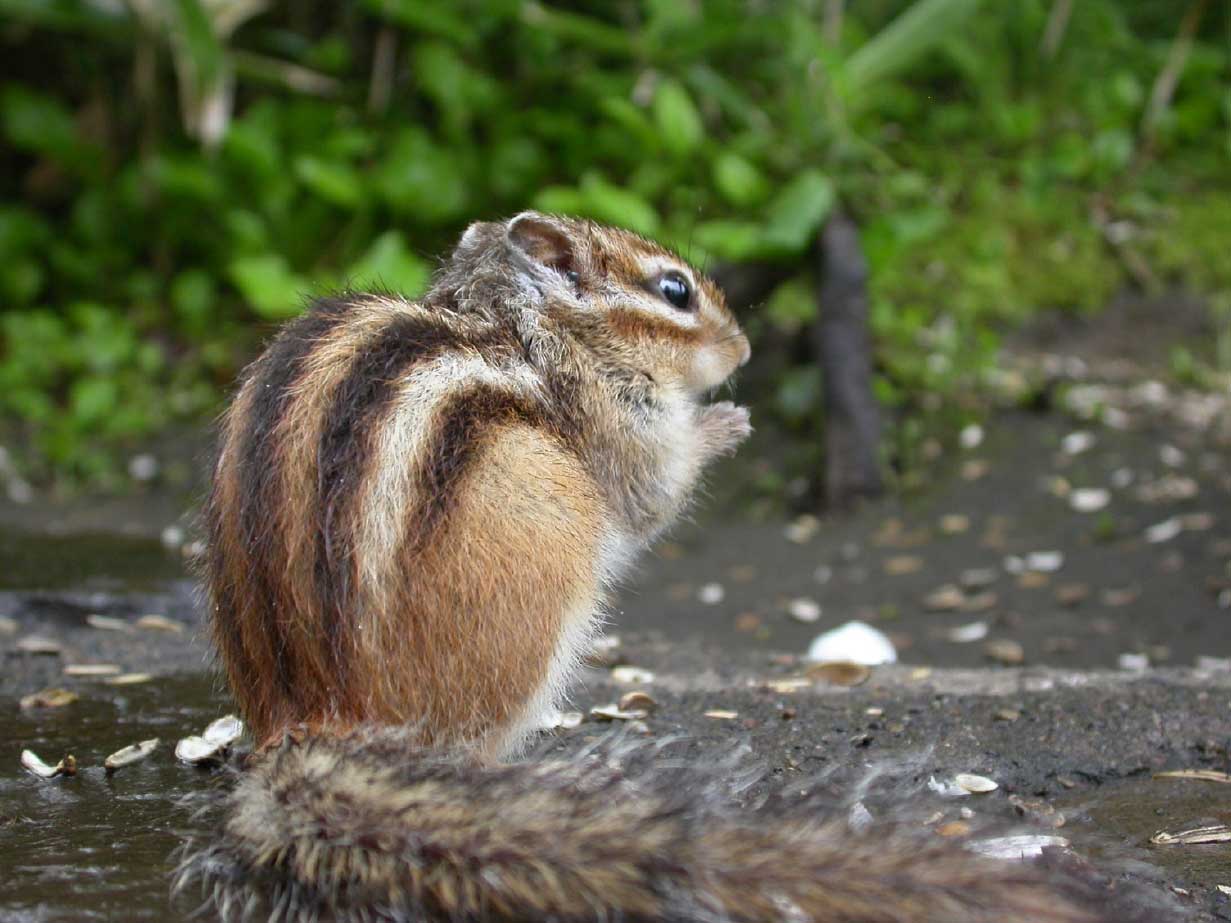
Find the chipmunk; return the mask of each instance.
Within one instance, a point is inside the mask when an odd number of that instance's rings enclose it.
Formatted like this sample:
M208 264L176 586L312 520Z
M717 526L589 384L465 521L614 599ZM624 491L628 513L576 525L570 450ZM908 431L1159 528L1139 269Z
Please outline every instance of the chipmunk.
M230 795L222 835L187 855L178 886L197 882L223 919L481 921L812 921L816 923L1096 923L1089 887L1027 867L980 860L952 845L907 835L883 843L809 818L770 818L726 809L709 792L647 773L631 781L602 763L508 764L564 694L602 617L606 595L636 556L678 516L707 462L736 448L751 432L747 409L704 398L749 359L749 344L715 285L671 252L633 234L583 221L526 212L505 222L472 224L424 297L416 302L388 294L350 294L321 300L285 328L249 370L226 416L208 509L207 583L213 636L232 691L258 746L252 763Z

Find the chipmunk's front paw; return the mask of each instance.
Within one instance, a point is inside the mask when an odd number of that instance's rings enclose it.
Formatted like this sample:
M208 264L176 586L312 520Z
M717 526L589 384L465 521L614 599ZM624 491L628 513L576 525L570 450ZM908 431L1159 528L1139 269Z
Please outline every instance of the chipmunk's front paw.
M729 401L720 401L702 408L699 420L703 443L707 455L712 456L731 453L752 433L749 408L736 405Z

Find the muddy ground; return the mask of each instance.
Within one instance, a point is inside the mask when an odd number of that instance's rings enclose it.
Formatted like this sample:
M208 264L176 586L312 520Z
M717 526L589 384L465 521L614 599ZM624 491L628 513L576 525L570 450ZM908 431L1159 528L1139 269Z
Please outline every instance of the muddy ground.
M1098 385L1092 419L1084 420L1082 396L1044 413L1002 413L935 464L932 485L912 498L895 497L817 522L778 513L734 514L743 468L730 467L715 474L720 507L704 509L651 555L614 607L608 633L619 638L604 665L589 668L571 706L584 713L635 688L649 693L659 708L627 733L659 740L679 736L687 758L700 764L725 758L746 744L767 789L802 792L823 784L838 799L874 765L906 766L907 800L936 830L962 818L962 811L1062 837L1132 891L1169 895L1199 922L1230 918L1231 845L1152 846L1151 835L1231 820L1231 783L1154 777L1165 770L1231 770L1231 486L1225 405L1153 380L1142 368L1085 364L1075 385ZM0 550L0 920L159 920L186 915L190 901L167 905L168 854L221 776L174 763L173 742L229 709L227 697L209 669L208 645L182 551L159 540L166 525L183 524L184 498L157 493L133 502L8 510ZM811 677L802 658L814 636L856 618L889 635L900 658L852 687ZM27 746L51 761L71 750L84 768L76 777L43 782L20 770L19 753ZM988 794L947 801L920 785L960 772L981 773L1000 785ZM163 746L149 761L106 777L100 761L117 747L156 735ZM576 752L612 729L589 719L546 740L546 751ZM99 662L151 676L130 686L65 675L66 665ZM68 687L81 698L61 708L21 708L20 697L50 686ZM1105 507L1080 513L1074 491L1107 489ZM58 653L19 652L32 634L56 642ZM126 629L91 627L91 614L119 619ZM652 674L624 682L615 665L635 666ZM135 627L144 613L165 617L161 627ZM970 570L983 570L977 586L961 584ZM1022 560L1041 550L1061 557Z

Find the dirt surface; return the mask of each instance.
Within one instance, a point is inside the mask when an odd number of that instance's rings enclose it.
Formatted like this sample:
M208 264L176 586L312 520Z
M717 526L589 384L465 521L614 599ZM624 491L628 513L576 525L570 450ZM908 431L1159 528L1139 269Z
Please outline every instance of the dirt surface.
M937 829L964 814L1067 838L1075 850L1148 895L1169 894L1194 921L1231 920L1231 844L1163 847L1149 843L1155 833L1231 821L1231 783L1154 777L1165 770L1231 771L1231 523L1226 396L1189 393L1116 366L1095 381L1061 381L1052 412L1003 414L936 463L932 485L912 500L889 499L829 520L746 517L710 507L655 550L614 606L608 634L618 637L603 666L589 668L571 706L584 713L638 688L653 696L658 710L624 732L659 740L679 736L689 759L704 765L745 747L762 772L761 787L802 793L822 785L840 799L875 765L899 766L914 806ZM171 759L173 742L228 710L228 698L208 669L209 651L185 557L194 535L183 530L182 500L146 498L125 504L0 511L0 657L0 920L159 920L186 915L188 903L166 904L167 855L194 822L191 810L221 779ZM846 687L817 678L803 658L813 638L850 620L866 622L891 638L899 664L874 667L860 684ZM19 769L19 753L28 746L50 761L71 750L84 768L75 778L42 782ZM925 786L960 772L981 773L999 784L990 794L947 801ZM150 760L110 777L102 773L102 757L124 745L157 735L163 746ZM104 663L151 677L127 687L64 674L67 664ZM547 752L578 752L612 727L589 720L546 741ZM53 685L81 696L61 709L21 708L18 698ZM717 471L714 493L739 500L740 468ZM17 648L33 634L55 641L59 653L33 655ZM1107 490L1099 509L1080 513L1074 498L1090 487ZM616 664L650 672L628 682ZM140 615L164 617L155 627L137 627ZM98 628L89 615L119 620Z

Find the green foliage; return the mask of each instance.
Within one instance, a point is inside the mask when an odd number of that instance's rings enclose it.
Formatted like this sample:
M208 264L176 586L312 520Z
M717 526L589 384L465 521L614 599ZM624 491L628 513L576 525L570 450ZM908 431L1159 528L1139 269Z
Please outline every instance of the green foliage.
M0 401L10 432L30 438L29 474L104 478L116 451L175 421L200 418L274 322L295 314L312 294L350 284L417 294L429 284L430 262L468 222L534 206L624 225L674 245L697 262L771 260L799 270L749 322L764 350L784 352L815 318L810 252L817 233L839 201L859 219L869 260L880 395L900 410L900 436L909 441L927 415L967 406L996 360L997 332L1046 306L1092 311L1127 280L1124 246L1109 243L1108 226L1136 228L1127 246L1163 280L1186 280L1231 307L1226 209L1231 133L1230 52L1213 13L1203 27L1148 147L1140 142L1142 118L1179 22L1150 0L1082 0L1052 58L1039 51L1051 1L889 0L847 5L841 22L824 20L835 5L814 0L770 2L379 0L340 3L105 3L94 0L0 0L6 71L0 92L0 329L5 339ZM812 429L821 394L817 371L791 351L774 383L775 404L786 426ZM1231 364L1231 332L1219 347Z

